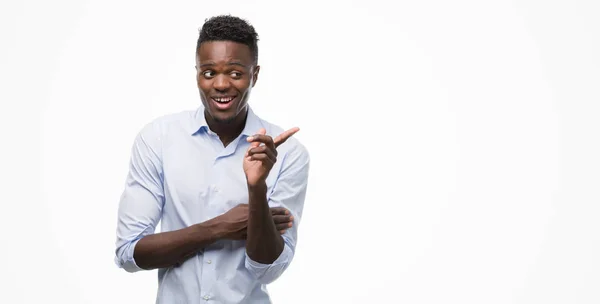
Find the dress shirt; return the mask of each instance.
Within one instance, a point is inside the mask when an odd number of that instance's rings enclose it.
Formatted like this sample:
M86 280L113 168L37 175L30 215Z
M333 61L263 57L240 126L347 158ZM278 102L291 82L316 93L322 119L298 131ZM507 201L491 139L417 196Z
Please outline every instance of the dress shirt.
M225 148L217 134L210 130L204 116L204 106L194 111L186 111L159 117L143 127L134 140L126 183L119 202L116 240L115 263L128 272L136 272L142 270L136 263L133 253L137 242L145 236L154 233L160 220L162 231L178 230L217 217L239 204L248 204L248 189L242 166L244 154L250 145L245 138L257 133L262 126L272 138L282 133L283 129L258 117L249 106L245 127L240 135ZM270 207L283 207L289 210L294 219L293 226L283 234L284 250L272 264L262 264L250 259L245 250L245 241L218 240L178 266L158 269L158 287L156 304L189 303L271 303L266 286L281 276L293 259L307 187L309 164L309 155L306 149L296 138L292 137L277 148L277 161L267 177L267 199Z

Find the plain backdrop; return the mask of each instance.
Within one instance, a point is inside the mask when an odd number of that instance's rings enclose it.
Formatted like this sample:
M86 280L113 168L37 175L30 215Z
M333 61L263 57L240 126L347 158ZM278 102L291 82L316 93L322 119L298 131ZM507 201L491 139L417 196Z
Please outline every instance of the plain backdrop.
M274 303L600 303L600 32L599 1L466 1L192 1L34 0L0 2L1 197L0 303L154 303L158 278L155 271L128 274L113 263L118 199L123 189L133 138L144 124L161 115L193 109L200 104L195 81L194 54L199 27L210 16L229 13L248 19L259 31L261 73L249 103L261 117L286 128L300 126L297 136L308 148L312 158L311 174L295 259L283 276L268 287Z

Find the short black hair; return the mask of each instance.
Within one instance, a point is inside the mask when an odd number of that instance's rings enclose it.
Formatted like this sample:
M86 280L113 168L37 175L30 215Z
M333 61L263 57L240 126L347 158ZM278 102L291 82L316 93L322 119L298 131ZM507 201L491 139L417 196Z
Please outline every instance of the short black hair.
M203 42L214 41L231 41L243 44L248 46L253 54L255 64L258 60L258 35L253 26L247 21L238 17L230 15L218 15L205 20L205 22L200 30L196 51L197 52Z

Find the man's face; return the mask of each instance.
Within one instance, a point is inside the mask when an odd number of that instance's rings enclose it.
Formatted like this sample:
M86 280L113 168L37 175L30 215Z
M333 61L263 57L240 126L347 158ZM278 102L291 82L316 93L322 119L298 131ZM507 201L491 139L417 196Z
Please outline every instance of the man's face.
M226 123L231 122L239 115L245 115L247 103L251 90L257 81L259 66L255 65L252 53L249 47L243 44L229 41L212 41L210 42L203 42L197 52L196 60L197 82L202 103L210 116L217 122Z

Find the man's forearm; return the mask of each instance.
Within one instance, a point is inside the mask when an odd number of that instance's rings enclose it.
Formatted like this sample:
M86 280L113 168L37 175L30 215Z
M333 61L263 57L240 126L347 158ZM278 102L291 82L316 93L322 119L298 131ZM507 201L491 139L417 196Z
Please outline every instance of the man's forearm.
M152 269L169 267L182 262L207 246L211 244L223 236L224 232L221 226L219 219L215 218L183 229L149 235L142 238L135 247L134 256L136 263L140 268L148 270Z
M273 221L266 197L267 189L266 183L262 183L258 185L248 185L249 197L249 210L246 249L248 256L253 260L259 263L266 264L272 264L279 256L284 248L284 242Z

